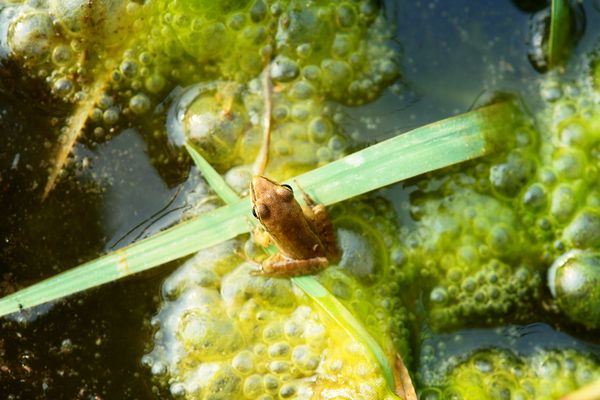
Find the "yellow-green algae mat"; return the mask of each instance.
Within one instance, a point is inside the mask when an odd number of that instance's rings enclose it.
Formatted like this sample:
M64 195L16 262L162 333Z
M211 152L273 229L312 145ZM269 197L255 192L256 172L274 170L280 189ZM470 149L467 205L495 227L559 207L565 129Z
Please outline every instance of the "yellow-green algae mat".
M329 205L420 174L478 157L492 151L503 142L503 137L511 135L516 121L521 113L512 103L505 102L492 105L419 128L372 146L293 179L321 203ZM249 199L238 199L233 192L220 196L230 204L182 223L151 237L111 253L0 299L0 317L143 271L225 241L249 230L248 217L251 209ZM348 311L315 280L309 277L294 278L294 283L300 287L337 320L351 336L360 338L362 343L369 349L380 365L390 388L394 387L394 379L385 355L377 343ZM207 179L213 188L217 188L216 180Z

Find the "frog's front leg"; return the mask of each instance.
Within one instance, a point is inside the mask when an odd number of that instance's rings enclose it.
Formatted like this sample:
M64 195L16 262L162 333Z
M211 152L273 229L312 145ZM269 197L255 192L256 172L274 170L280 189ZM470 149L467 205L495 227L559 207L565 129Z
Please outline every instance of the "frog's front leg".
M271 242L271 237L261 225L256 225L252 230L252 241L256 244L262 247L268 247Z
M257 275L273 277L289 277L314 274L327 267L329 263L327 257L316 257L308 259L297 260L286 257L279 253L278 253L263 261L260 270L255 272L254 275Z

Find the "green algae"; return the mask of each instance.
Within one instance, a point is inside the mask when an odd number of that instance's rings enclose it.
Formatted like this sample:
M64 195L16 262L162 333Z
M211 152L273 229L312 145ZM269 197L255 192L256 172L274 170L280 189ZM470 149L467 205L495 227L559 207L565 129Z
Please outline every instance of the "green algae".
M373 207L344 205L336 223L343 227L340 237L354 247L353 263L326 271L321 278L326 286L349 306L373 334L392 339L397 349L408 349L408 318L404 304L416 308L410 300L415 280L425 292L426 314L436 329L444 330L467 324L487 324L531 318L530 307L540 302L544 270L554 259L570 249L597 249L597 200L594 164L596 118L585 89L583 94L570 94L555 104L546 104L548 113L539 118L543 127L539 134L527 120L514 134L495 138L494 155L459 172L452 170L415 181L417 187L410 204L415 232L391 232L383 221L368 216L381 213L388 220L394 219L387 206L379 204ZM377 24L374 11L363 4L345 3L324 10L321 5L304 10L290 4L290 22L274 21L281 9L259 2L187 2L170 5L154 2L160 12L147 8L153 39L151 52L140 42L110 74L114 82L125 82L114 97L134 115L143 115L155 105L153 96L167 91L174 85L225 77L246 86L234 111L247 123L250 119L247 109L258 114L264 111L251 81L274 53L271 73L282 93L273 100L281 136L271 173L286 177L342 156L347 151L333 113L319 96L356 105L375 98L398 75L390 48L367 42L378 54L365 52L347 60L343 57L365 47L365 36L385 38L385 29L375 34L371 27ZM257 397L261 390L284 397L298 394L301 386L285 385L274 375L286 367L279 358L286 346L280 342L265 356L273 359L269 375L252 374L242 381L257 356L242 350L242 331L217 314L226 308L215 305L222 277L203 269L198 278L199 286L213 288L212 296L199 296L207 310L185 313L181 327L184 347L192 356L168 378L175 394L180 380L203 392ZM246 295L261 300L262 309L277 308L289 311L295 294L279 285L246 282L241 289L228 281L228 291L219 292L232 306ZM250 135L247 142L232 140L237 151L231 160L224 160L223 170L253 159L258 141ZM124 121L114 117L115 105L99 101L100 118L92 121L105 128ZM301 346L297 353L298 369L307 374L316 360ZM327 36L324 47L304 46L304 42ZM197 372L203 378L194 381L184 368L199 364ZM360 364L368 378L380 384L370 365ZM236 55L244 68L239 70L226 58L228 52ZM344 359L346 365L362 359L363 353ZM340 332L325 322L326 332L335 336ZM378 396L374 392L353 392L352 396ZM219 102L228 96L218 91L212 93ZM229 339L213 349L209 346L221 338ZM217 104L213 111L222 112L227 101ZM145 88L146 93L127 93L130 89ZM191 67L180 66L191 59L198 65ZM235 274L223 265L221 275ZM238 272L235 281L244 281L246 275ZM138 73L138 61L149 66ZM184 19L188 15L198 16L199 22ZM197 40L210 42L211 46L200 47ZM343 381L350 392L355 382ZM357 228L362 234L342 233ZM315 28L307 32L299 28L306 25ZM373 258L356 259L372 252ZM298 139L286 149L289 138ZM220 362L221 353L231 364ZM378 60L364 68L366 60ZM110 91L120 86L111 82ZM214 155L208 146L205 155ZM564 309L564 302L556 301Z
M182 394L187 398L210 398L215 389L226 397L255 398L264 394L301 398L329 398L335 393L356 398L388 398L388 384L365 347L344 330L353 328L342 325L335 319L341 311L333 308L333 298L319 296L323 309L315 303L312 289L307 291L312 297L306 296L288 280L251 276L257 266L232 255L240 252L241 243L237 240L200 252L173 274L165 284L165 302L154 322L159 329L152 352L144 356L144 361L159 378L169 385L172 394ZM400 309L386 302L386 280L364 287L347 262L323 271L318 280L362 322L372 336L376 338L388 353L396 354L391 339L394 320L390 312ZM196 379L197 371L216 368L220 381L233 383L213 389L211 383ZM381 249L363 256L381 271L389 268L378 253ZM360 231L346 226L347 233L364 242ZM396 338L408 352L406 337ZM366 202L353 202L361 209L369 208ZM345 240L341 244L347 248L356 243ZM361 377L360 383L353 378L357 372ZM304 288L304 281L295 282ZM347 211L344 207L337 212Z
M489 399L508 398L549 400L559 398L582 386L595 380L600 376L599 362L594 356L573 350L538 349L525 357L506 350L482 350L471 355L465 360L449 370L439 387L424 388L420 395L424 398L441 400L455 398L472 399Z

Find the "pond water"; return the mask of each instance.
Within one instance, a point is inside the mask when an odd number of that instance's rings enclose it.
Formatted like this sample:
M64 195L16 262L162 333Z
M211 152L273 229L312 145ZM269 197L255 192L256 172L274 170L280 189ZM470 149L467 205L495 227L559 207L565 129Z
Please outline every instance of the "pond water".
M0 58L0 296L27 286L171 226L193 207L192 201L204 193L190 195L200 182L195 169L183 153L168 146L164 126L167 110L161 103L171 92L159 92L153 99L157 108L150 118L130 116L127 122L100 131L91 126L73 148L78 161L69 165L46 200L41 200L49 169L48 159L60 125L74 108L53 96L43 78L28 76L20 61ZM339 128L356 149L426 124L464 112L501 92L518 96L532 115L545 106L540 96L540 85L548 76L537 71L528 58L529 24L536 8L543 8L544 1L470 0L408 1L382 1L386 22L394 31L388 45L398 53L400 79L387 86L375 100L356 106L333 104L340 115ZM156 399L168 391L156 383L141 358L152 349L154 328L150 322L160 309L162 283L182 262L173 263L19 314L0 319L0 395L7 399L67 398L94 399ZM411 320L413 355L409 370L417 372L424 383L435 385L438 370L474 350L496 347L526 354L541 346L574 349L600 357L598 328L589 330L539 306L525 315L510 315L499 319L435 330L422 317ZM593 0L582 2L586 20L585 31L572 54L565 79L575 79L584 72L583 58L597 49L600 38L600 6ZM406 204L419 185L417 180L388 187L379 193L392 204L397 222L405 228L414 223ZM39 8L57 2L39 0L28 2ZM0 11L14 2L0 2ZM550 298L544 285L543 302Z

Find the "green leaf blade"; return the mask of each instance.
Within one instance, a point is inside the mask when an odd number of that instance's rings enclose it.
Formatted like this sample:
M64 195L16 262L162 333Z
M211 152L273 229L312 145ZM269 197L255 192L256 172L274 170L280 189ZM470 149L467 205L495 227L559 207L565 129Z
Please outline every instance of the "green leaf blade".
M550 68L553 68L560 64L564 61L568 54L569 39L571 31L571 10L568 3L568 0L552 0L551 9L550 31L548 45L548 63Z
M0 299L0 317L9 314L113 281L154 267L185 256L235 237L242 233L248 232L249 226L245 218L250 206L248 199L239 200L236 204L219 208L202 216L182 223L172 228L69 270Z
M238 195L211 166L194 147L193 145L185 143L185 147L192 158L196 166L202 173L209 185L226 204L233 204L240 200Z
M407 178L478 157L495 149L502 141L503 135L512 135L513 125L507 121L514 119L515 107L510 103L499 103L484 108L421 127L365 149L300 176L296 180L320 202L327 205L353 197ZM249 199L243 199L175 226L160 233L45 280L0 299L0 317L9 314L116 280L163 264L232 238L249 231L250 225L247 220L251 209Z
M382 348L372 336L348 309L336 298L329 292L315 279L311 276L292 277L292 281L313 299L325 311L352 337L360 342L363 346L369 350L381 368L389 389L393 389L395 386L393 373L388 360Z

